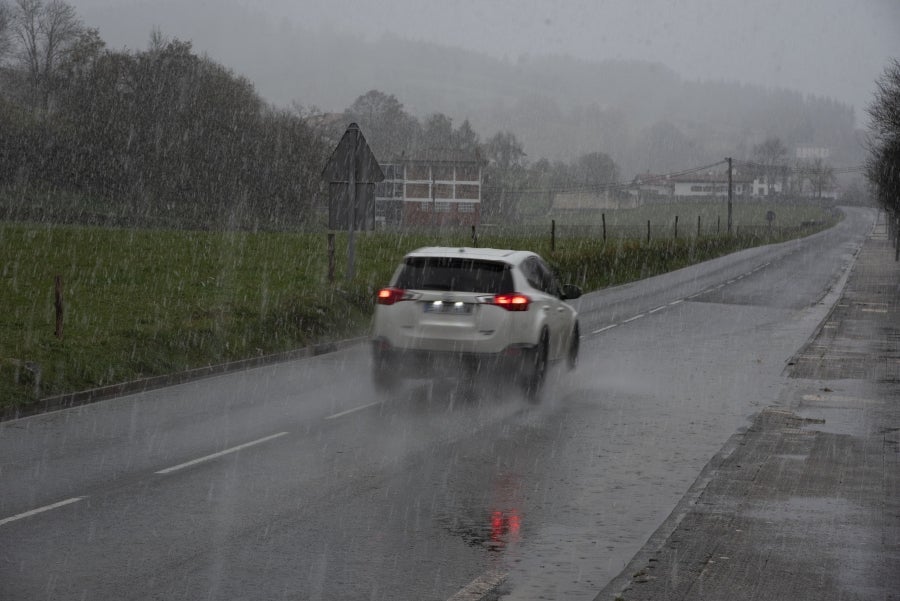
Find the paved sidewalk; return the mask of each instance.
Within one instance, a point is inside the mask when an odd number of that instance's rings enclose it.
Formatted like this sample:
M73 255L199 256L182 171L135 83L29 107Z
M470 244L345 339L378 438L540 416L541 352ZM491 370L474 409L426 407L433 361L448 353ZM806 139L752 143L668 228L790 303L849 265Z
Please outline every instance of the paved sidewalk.
M595 598L599 601L621 598L629 601L675 599L708 600L900 599L900 333L900 267L881 224L861 249L840 300L815 336L787 367L785 374L791 378L779 405L761 412L747 431L735 435L709 464L679 506L622 573Z

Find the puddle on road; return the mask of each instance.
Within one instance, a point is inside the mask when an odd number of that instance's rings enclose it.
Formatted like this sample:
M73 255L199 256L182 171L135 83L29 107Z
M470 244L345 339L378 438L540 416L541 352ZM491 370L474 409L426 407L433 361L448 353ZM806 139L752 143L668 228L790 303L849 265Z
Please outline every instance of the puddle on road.
M481 547L493 552L499 552L504 550L510 545L517 543L521 540L521 533L522 521L518 511L514 509L504 511L496 510L475 518L466 516L445 514L437 516L437 520L450 534L460 537L468 546Z

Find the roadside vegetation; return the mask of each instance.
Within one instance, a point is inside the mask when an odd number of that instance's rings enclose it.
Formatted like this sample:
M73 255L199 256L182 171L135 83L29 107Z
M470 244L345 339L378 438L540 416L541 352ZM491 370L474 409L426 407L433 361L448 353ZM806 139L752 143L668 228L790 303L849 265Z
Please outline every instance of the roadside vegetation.
M104 228L0 222L0 307L0 409L26 405L44 397L234 360L273 354L319 342L365 335L373 305L373 292L387 282L402 255L423 245L472 245L469 230L363 234L358 237L357 276L351 283L344 280L346 238L338 234L335 282L329 283L325 233L233 232ZM819 209L818 219L805 219L775 228L755 228L737 236L710 235L644 239L560 235L553 250L550 235L482 232L478 245L536 250L555 265L564 281L578 284L588 291L662 273L744 248L809 234L833 224L836 218ZM56 337L55 277L60 275L63 305L62 337Z
M376 155L384 162L417 149L440 148L478 157L482 170L478 245L535 250L555 264L562 278L589 291L661 273L740 249L812 233L837 219L817 202L791 204L782 196L767 203L734 202L734 234L727 235L724 202L675 204L660 201L650 207L605 212L561 212L553 200L557 192L591 193L622 201L631 199L619 165L601 148L588 148L568 161L532 160L514 131L498 131L483 140L467 120L455 125L444 113L414 117L395 96L375 89L361 95L342 113L324 114L298 106L276 108L260 97L249 80L193 50L191 44L152 30L145 50L114 50L63 1L0 1L0 410L25 406L45 397L241 359L271 355L320 342L366 334L375 289L386 283L401 256L418 245L473 245L472 232L465 228L360 234L354 281L343 280L346 241L338 234L335 281L329 281L325 231L327 188L321 180L323 165L349 122L359 123ZM698 148L671 127L650 129L657 148L681 149ZM748 174L762 175L772 166L761 144L752 151L759 164L746 163ZM793 179L800 193L811 173L798 171ZM57 323L57 277L62 309L61 332ZM787 150L777 142L779 161Z

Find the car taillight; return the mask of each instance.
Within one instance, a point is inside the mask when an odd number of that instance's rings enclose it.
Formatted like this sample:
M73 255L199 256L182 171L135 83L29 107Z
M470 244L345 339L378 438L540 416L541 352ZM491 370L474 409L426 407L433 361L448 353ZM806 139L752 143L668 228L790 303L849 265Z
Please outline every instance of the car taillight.
M499 294L493 297L493 304L510 311L527 311L531 301L529 297L523 294L513 293L511 294Z
M399 301L407 299L406 291L402 289L391 287L380 289L376 296L376 300L377 304L386 305L391 305Z

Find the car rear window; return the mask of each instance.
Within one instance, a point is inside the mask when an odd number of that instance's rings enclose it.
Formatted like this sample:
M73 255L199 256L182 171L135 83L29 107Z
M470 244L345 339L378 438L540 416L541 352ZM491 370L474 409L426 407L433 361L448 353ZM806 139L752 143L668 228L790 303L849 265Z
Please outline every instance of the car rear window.
M499 294L514 292L513 279L508 265L504 263L451 257L411 257L406 259L402 270L395 285L399 288L419 290L434 290Z

